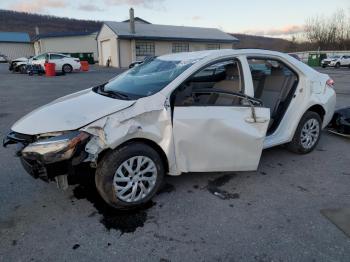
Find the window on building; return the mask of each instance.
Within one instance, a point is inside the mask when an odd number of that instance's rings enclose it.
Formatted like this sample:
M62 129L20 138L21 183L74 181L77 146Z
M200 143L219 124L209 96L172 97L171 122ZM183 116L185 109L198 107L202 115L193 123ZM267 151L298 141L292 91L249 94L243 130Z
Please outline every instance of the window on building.
M136 44L136 54L137 60L142 59L146 58L144 57L154 56L155 54L155 46L154 42L141 41L137 41Z
M208 44L207 45L207 50L215 50L220 49L220 44L212 43Z
M189 44L187 43L173 43L172 46L172 52L175 53L184 52L188 52L189 50Z

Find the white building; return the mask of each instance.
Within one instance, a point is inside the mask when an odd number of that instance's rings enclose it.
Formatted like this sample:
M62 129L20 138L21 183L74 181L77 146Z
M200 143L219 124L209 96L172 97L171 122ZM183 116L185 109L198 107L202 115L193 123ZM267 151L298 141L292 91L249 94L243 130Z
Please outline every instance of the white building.
M34 49L29 36L27 33L15 32L0 32L0 54L6 55L9 60L12 60L21 57L26 57L33 56L34 54Z
M98 61L98 55L96 38L97 32L55 32L57 33L40 34L34 37L34 49L36 55L43 53L50 52L69 54L75 57L78 57L84 60L90 59L92 61Z
M149 56L157 56L169 53L195 51L210 49L229 49L233 48L233 44L238 41L238 39L215 28L206 28L179 26L158 25L149 23L139 18L134 18L133 9L130 9L130 19L124 22L105 22L97 36L99 59L99 65L106 65L109 59L111 66L124 68L129 66L130 62L141 60Z

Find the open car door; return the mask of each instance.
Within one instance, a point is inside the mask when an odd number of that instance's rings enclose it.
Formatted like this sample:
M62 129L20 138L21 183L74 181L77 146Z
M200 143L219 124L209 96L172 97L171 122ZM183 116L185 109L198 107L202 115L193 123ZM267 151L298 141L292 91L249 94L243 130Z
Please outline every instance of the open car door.
M206 91L199 91L195 96L206 94L210 96L214 95L235 96L242 100L236 105L221 106L213 105L202 105L174 106L173 119L173 132L177 167L180 172L205 172L228 171L245 171L256 170L259 163L270 118L270 109L261 107L261 102L247 96L214 90Z

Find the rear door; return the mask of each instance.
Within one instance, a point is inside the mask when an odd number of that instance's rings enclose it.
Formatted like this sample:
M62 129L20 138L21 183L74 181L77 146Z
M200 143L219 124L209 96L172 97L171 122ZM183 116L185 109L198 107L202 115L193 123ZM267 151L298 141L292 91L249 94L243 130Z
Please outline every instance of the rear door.
M173 94L174 103L173 116L173 132L177 167L180 172L204 172L227 171L240 171L257 170L270 117L269 109L263 108L258 100L246 96L242 74L242 69L239 60L231 59L208 65L180 86ZM218 74L213 73L212 77L200 82L203 75L207 76L209 67L218 69Z
M64 63L64 59L65 57L61 55L57 54L50 54L49 62L51 63L55 63L56 72L57 71L63 70L62 69Z

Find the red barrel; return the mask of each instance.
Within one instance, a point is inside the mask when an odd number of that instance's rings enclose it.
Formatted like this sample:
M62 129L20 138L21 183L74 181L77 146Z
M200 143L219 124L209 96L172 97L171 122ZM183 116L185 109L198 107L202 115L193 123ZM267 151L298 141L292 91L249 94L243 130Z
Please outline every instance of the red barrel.
M88 71L89 69L89 65L88 61L80 61L81 66L81 70L84 71Z
M56 76L55 65L55 63L45 63L45 72L46 76L52 77L50 76Z

